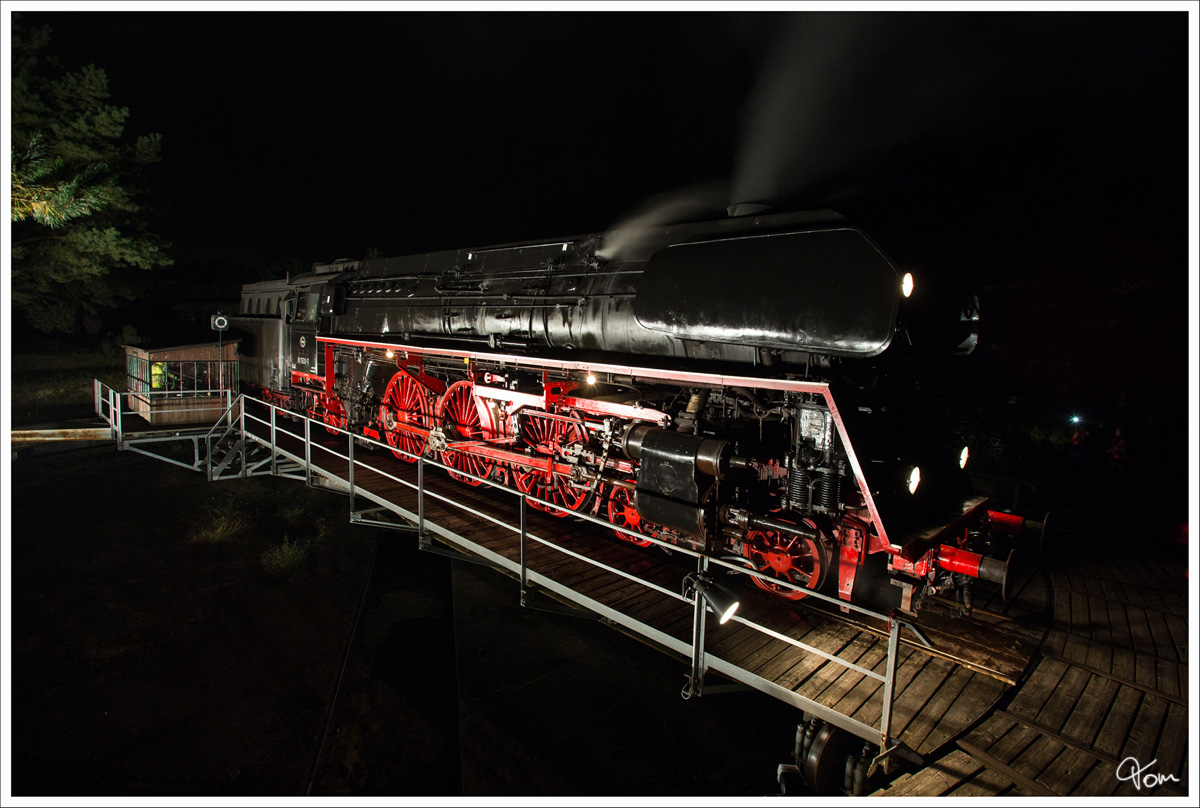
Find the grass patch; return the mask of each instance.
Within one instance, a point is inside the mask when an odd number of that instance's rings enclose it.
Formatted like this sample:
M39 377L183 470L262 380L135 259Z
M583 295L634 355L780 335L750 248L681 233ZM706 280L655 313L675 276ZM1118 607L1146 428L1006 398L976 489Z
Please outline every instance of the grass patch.
M12 358L11 399L15 406L37 407L47 405L81 405L91 409L93 397L93 380L98 379L117 390L125 390L125 361L123 353L98 349L64 349L21 353L14 351Z
M303 568L307 561L308 555L308 545L290 541L285 535L283 542L270 548L262 553L260 557L260 562L264 571L270 576L278 578L289 578Z
M192 541L204 543L219 543L228 541L239 535L246 527L246 523L239 512L240 508L236 498L231 496L215 505L209 514L206 522L196 527L191 534Z
M294 501L286 501L278 507L278 519L283 525L300 528L312 520L307 504L302 502Z

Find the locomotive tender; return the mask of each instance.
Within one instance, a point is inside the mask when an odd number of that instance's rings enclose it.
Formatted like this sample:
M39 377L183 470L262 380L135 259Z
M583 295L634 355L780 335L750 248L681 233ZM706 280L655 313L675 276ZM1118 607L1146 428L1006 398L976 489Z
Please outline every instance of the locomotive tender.
M950 587L968 595L973 577L1005 584L1007 563L979 554L995 534L1014 533L1014 517L988 510L965 476L966 449L952 442L905 370L910 346L902 314L913 284L869 237L829 210L634 228L563 239L315 265L310 273L245 286L232 327L242 338L242 382L267 402L321 419L329 426L386 442L401 460L430 456L451 468L451 476L470 486L494 479L531 497L530 505L559 517L580 511L610 520L619 539L644 546L652 544L632 531L754 569L754 585L792 600L828 586L843 600L915 612L924 597Z

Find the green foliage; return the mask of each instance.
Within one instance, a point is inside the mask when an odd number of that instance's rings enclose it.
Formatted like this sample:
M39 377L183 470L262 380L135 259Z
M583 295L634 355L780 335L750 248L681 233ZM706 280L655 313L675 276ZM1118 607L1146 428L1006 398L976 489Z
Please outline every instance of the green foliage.
M137 137L132 143L122 139L129 109L108 104L109 93L105 71L90 64L77 72L67 71L55 58L41 54L50 39L50 27L30 30L16 13L12 19L12 68L11 95L12 297L13 309L41 332L74 331L80 317L137 297L139 284L135 272L172 265L163 242L150 233L145 212L135 199L144 194L148 168L159 160L161 135Z
M96 212L107 204L109 199L109 186L101 180L106 168L100 164L87 165L77 173L70 171L62 158L51 159L46 156L43 136L40 131L34 133L25 151L20 154L12 153L11 181L12 191L11 217L13 222L29 219L51 228L61 227L70 220Z
M270 576L280 578L289 578L303 568L307 560L308 554L308 545L289 540L285 534L283 542L270 548L262 553L260 557L260 562L264 571Z
M240 505L235 497L229 497L214 506L209 516L209 520L194 529L191 536L192 541L206 543L217 543L227 541L237 536L245 530L246 524L240 514Z

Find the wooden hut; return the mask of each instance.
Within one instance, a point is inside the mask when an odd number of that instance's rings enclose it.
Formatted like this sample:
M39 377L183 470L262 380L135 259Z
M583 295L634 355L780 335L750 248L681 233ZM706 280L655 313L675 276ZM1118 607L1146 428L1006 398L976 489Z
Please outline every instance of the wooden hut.
M172 425L214 423L230 402L228 390L235 396L239 388L238 340L226 340L206 343L162 347L124 346L127 370L126 386L129 409L140 415L152 425Z

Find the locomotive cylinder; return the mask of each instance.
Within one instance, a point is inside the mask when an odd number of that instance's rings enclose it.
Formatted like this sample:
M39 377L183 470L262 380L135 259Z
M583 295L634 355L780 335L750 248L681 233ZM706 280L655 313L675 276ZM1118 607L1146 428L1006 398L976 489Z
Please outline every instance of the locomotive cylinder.
M729 440L706 438L671 431L647 425L633 425L626 430L621 442L621 449L629 459L643 460L642 469L646 468L645 460L657 458L676 467L691 464L698 471L708 476L720 479L731 464L727 456Z

